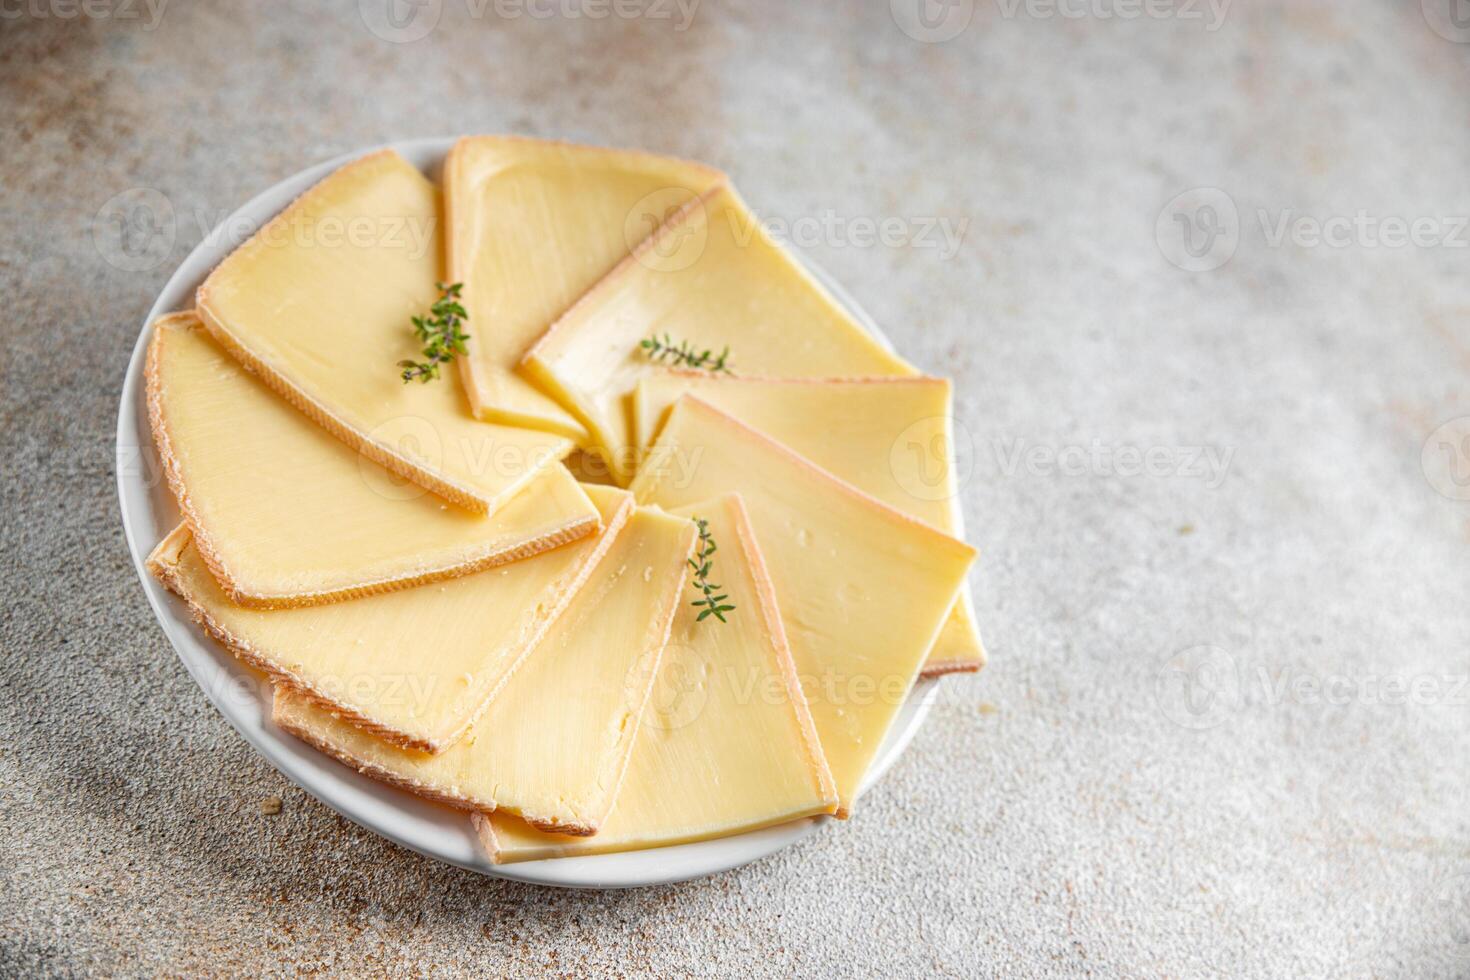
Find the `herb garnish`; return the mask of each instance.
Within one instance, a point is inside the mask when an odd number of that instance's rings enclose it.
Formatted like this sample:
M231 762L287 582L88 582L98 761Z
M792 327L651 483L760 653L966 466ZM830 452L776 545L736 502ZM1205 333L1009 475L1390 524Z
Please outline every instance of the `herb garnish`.
M692 606L703 607L695 622L700 622L712 615L722 622L728 622L723 614L737 608L730 604L722 604L728 594L715 594L722 586L709 582L708 578L717 546L708 528L708 520L700 518L694 518L699 534L699 548L694 559L688 559L689 564L694 570L694 586L703 592L702 598L691 602Z
M452 361L455 356L468 354L464 342L470 337L460 328L469 315L459 300L463 283L446 284L439 281L436 285L442 295L431 307L429 317L415 316L412 321L416 335L423 344L424 363L406 359L397 363L402 370L400 376L405 384L416 379L424 384L439 377L439 367Z
M713 373L732 373L726 365L731 350L726 346L717 357L712 350L697 351L687 340L680 341L676 344L666 332L661 339L656 335L643 339L640 343L640 348L648 352L648 357L661 362L670 357L674 364L696 369L706 369Z

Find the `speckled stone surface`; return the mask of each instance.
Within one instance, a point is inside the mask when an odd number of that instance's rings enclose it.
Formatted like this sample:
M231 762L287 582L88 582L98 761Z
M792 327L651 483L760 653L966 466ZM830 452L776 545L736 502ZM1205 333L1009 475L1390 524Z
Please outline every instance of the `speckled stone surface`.
M661 3L633 20L607 5L442 1L384 18L382 4L26 3L0 6L0 294L4 300L0 442L0 974L250 972L623 975L1448 977L1470 975L1470 314L1467 89L1470 53L1443 4L963 0L806 4ZM113 434L120 379L145 312L173 267L217 220L262 188L312 162L388 139L504 130L670 151L727 167L756 209L851 288L916 364L957 379L967 522L984 555L972 581L994 662L982 676L949 680L927 727L851 821L768 860L710 880L624 893L553 892L475 876L395 848L310 800L254 754L197 690L155 626L126 554L115 500ZM169 219L120 235L117 194Z

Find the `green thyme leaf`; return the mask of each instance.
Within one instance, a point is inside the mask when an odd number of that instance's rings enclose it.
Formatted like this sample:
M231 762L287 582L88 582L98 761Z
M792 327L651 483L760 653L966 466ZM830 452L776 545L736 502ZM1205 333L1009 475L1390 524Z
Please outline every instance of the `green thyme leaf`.
M652 360L695 369L704 369L716 374L723 373L732 373L728 365L730 350L727 345L717 356L710 348L699 352L688 340L676 342L666 332L661 339L656 335L641 340L639 346Z
M728 622L724 614L736 610L734 605L723 602L729 595L717 592L723 587L708 580L712 565L711 558L717 550L717 545L708 528L708 520L696 517L694 520L699 532L699 545L695 558L687 560L694 573L694 579L691 584L702 593L701 598L690 602L692 606L702 608L695 622L701 622L707 617L712 615L722 622Z
M462 331L462 326L469 316L459 299L463 283L446 284L441 282L436 284L442 296L431 306L429 317L415 316L411 318L415 334L423 345L423 361L403 360L398 362L401 380L405 383L415 380L425 383L438 378L441 365L452 362L455 357L468 354L465 342L470 337Z

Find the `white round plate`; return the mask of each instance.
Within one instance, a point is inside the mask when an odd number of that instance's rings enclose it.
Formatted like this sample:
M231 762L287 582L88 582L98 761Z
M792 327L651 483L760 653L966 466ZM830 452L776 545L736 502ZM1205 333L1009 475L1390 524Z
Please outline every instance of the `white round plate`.
M729 838L642 851L501 865L490 864L464 813L433 804L360 775L281 731L270 720L270 685L206 636L181 602L147 573L143 563L150 550L180 521L176 504L164 480L149 429L142 374L149 324L161 314L191 307L197 284L249 234L334 169L371 151L366 149L310 167L259 194L214 229L176 270L148 314L132 355L122 389L117 432L117 474L123 524L133 562L158 622L191 675L223 715L270 763L301 788L352 821L418 853L485 874L534 883L569 887L616 888L668 883L721 872L774 853L832 822L828 817L809 819ZM863 787L868 789L903 751L929 711L937 683L920 679L901 710ZM389 144L435 180L453 137ZM836 283L816 269L812 270L882 343L889 344L875 324Z

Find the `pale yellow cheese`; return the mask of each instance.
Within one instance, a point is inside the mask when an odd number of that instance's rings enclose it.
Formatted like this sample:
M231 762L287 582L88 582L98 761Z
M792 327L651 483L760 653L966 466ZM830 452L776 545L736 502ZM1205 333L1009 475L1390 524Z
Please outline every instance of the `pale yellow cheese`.
M207 569L183 524L157 546L148 561L149 569L185 600L203 627L241 659L300 690L391 742L436 753L454 744L493 698L591 573L634 509L627 492L592 486L586 490L601 514L604 531L534 557L442 582L319 606L258 611L231 604Z
M536 381L570 408L587 427L595 448L605 454L622 482L630 478L636 464L636 446L629 403L638 379L659 368L639 342L654 335L718 353L729 347L729 367L736 373L782 377L912 375L913 368L878 344L805 270L772 239L732 189L722 185L690 203L556 321L525 357L524 367Z
M373 777L446 802L477 809L507 811L552 832L592 834L605 820L624 770L683 589L695 528L690 520L673 517L656 508L640 508L628 520L583 587L462 740L435 756L392 746L294 692L277 690L274 715L278 725Z
M678 512L705 520L718 546L711 574L735 608L724 623L698 619L699 610L686 601L681 607L616 803L597 836L582 838L543 833L501 812L475 821L492 858L502 863L657 847L727 836L835 810L838 798L798 679L765 568L738 496L728 495Z
M726 490L742 493L773 583L775 598L844 812L851 806L859 785L900 708L960 590L975 553L970 546L877 501L776 442L690 395L679 400L632 487L639 501L674 508L696 503Z
M548 429L584 442L586 431L567 410L528 382L515 368L528 348L556 318L679 207L725 178L719 171L695 163L658 155L515 137L481 136L460 138L445 161L444 186L447 216L446 257L449 280L464 283L463 300L474 328L469 357L460 361L473 410L484 420Z
M961 522L953 456L950 383L944 379L918 376L835 379L725 378L703 372L663 371L640 379L633 399L640 446L649 446L673 403L683 394L691 393L801 454L832 474L895 508L957 537ZM925 664L924 675L978 670L985 661L968 589L964 589Z
M456 369L444 368L438 381L403 383L398 361L422 359L422 343L414 334L410 318L426 314L439 295L435 282L442 277L440 196L435 186L393 151L381 151L343 167L312 188L220 264L197 293L198 314L219 341L277 391L342 440L389 469L476 512L491 512L571 450L573 440L547 432L489 425L473 418ZM473 337L479 325L470 320L465 329Z
M565 466L554 464L491 516L473 514L397 477L349 448L274 394L215 343L191 312L163 317L155 323L145 370L152 428L169 481L200 553L231 601L259 608L305 605L370 594L460 575L530 556L595 532L600 516Z

